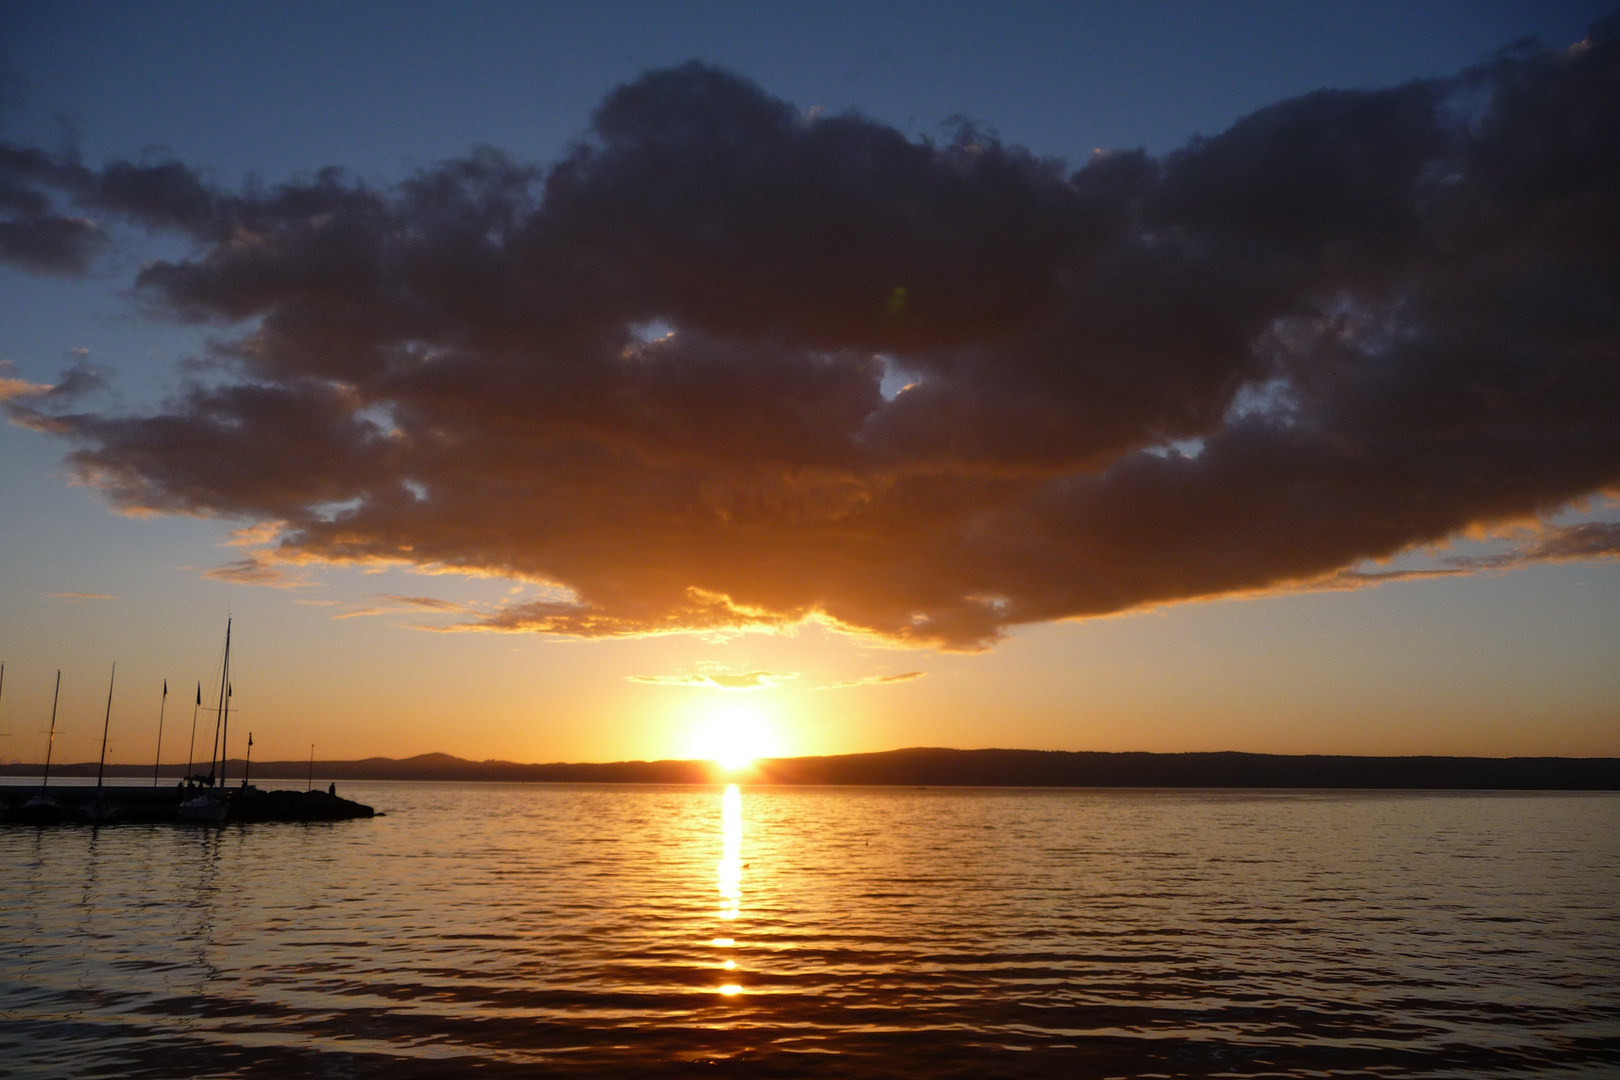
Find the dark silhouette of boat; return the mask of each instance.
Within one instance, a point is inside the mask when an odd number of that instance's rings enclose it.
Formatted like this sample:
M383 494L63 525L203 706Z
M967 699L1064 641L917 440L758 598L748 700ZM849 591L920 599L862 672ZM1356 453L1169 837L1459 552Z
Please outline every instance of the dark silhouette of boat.
M30 798L8 816L15 816L17 820L32 824L54 824L63 818L61 806L47 793L56 726L61 677L61 671L57 670L46 756L40 793Z
M229 796L227 792L210 790L178 804L175 811L177 820L206 823L220 823L225 821L229 812Z
M8 816L21 823L28 824L55 824L64 819L62 807L51 797L44 795L36 795L29 799Z

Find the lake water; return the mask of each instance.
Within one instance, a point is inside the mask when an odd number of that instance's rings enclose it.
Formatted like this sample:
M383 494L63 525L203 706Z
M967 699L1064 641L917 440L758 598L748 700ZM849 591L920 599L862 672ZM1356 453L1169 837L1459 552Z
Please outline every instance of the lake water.
M469 1075L978 1076L1603 1076L1620 1076L1620 795L839 788L808 789L340 783L339 792L377 806L387 817L328 825L0 828L0 1074L28 1076L432 1077Z

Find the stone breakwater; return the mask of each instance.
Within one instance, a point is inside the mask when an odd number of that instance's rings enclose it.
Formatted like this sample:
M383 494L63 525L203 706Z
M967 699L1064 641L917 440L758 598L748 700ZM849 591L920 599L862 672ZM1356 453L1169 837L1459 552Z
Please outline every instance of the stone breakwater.
M202 788L65 785L42 788L31 785L0 787L0 823L32 825L80 823L106 824L123 822L142 823L177 822L186 820L180 809L182 804L214 791L226 804L225 820L244 822L303 822L343 820L374 817L373 808L326 791L268 790L251 787L216 789Z

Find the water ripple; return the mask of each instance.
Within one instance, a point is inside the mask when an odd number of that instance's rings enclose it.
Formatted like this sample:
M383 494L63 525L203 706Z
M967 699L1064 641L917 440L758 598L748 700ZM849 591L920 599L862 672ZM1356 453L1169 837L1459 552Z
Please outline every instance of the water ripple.
M647 1076L705 1071L743 1076L1603 1076L1620 1073L1620 799L1614 796L856 789L717 789L562 786L351 784L347 792L388 812L372 822L186 829L141 826L0 830L0 1059L11 1074L58 1077L531 1075L535 1073Z

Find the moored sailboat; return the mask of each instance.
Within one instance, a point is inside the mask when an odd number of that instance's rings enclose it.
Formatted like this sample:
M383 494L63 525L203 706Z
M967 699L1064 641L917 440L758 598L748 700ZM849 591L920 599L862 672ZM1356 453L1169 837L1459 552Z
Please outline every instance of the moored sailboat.
M17 815L20 820L32 823L47 823L59 820L61 816L61 808L47 793L52 752L54 745L61 676L59 669L56 678L46 756L40 793L27 801L19 809Z
M223 789L224 767L221 728L228 732L228 713L231 693L230 680L230 661L232 620L228 618L225 640L220 686L219 708L216 714L216 732L208 776L195 778L206 785L199 794L180 803L176 810L177 818L184 821L207 823L219 823L225 821L229 813L230 794ZM216 786L216 759L214 755L218 755L218 785Z
M99 823L115 820L118 815L118 807L105 797L104 781L105 777L105 762L110 722L110 715L116 672L116 664L114 662L110 679L100 757L98 764L96 792L94 800L82 807L81 812L86 820Z

